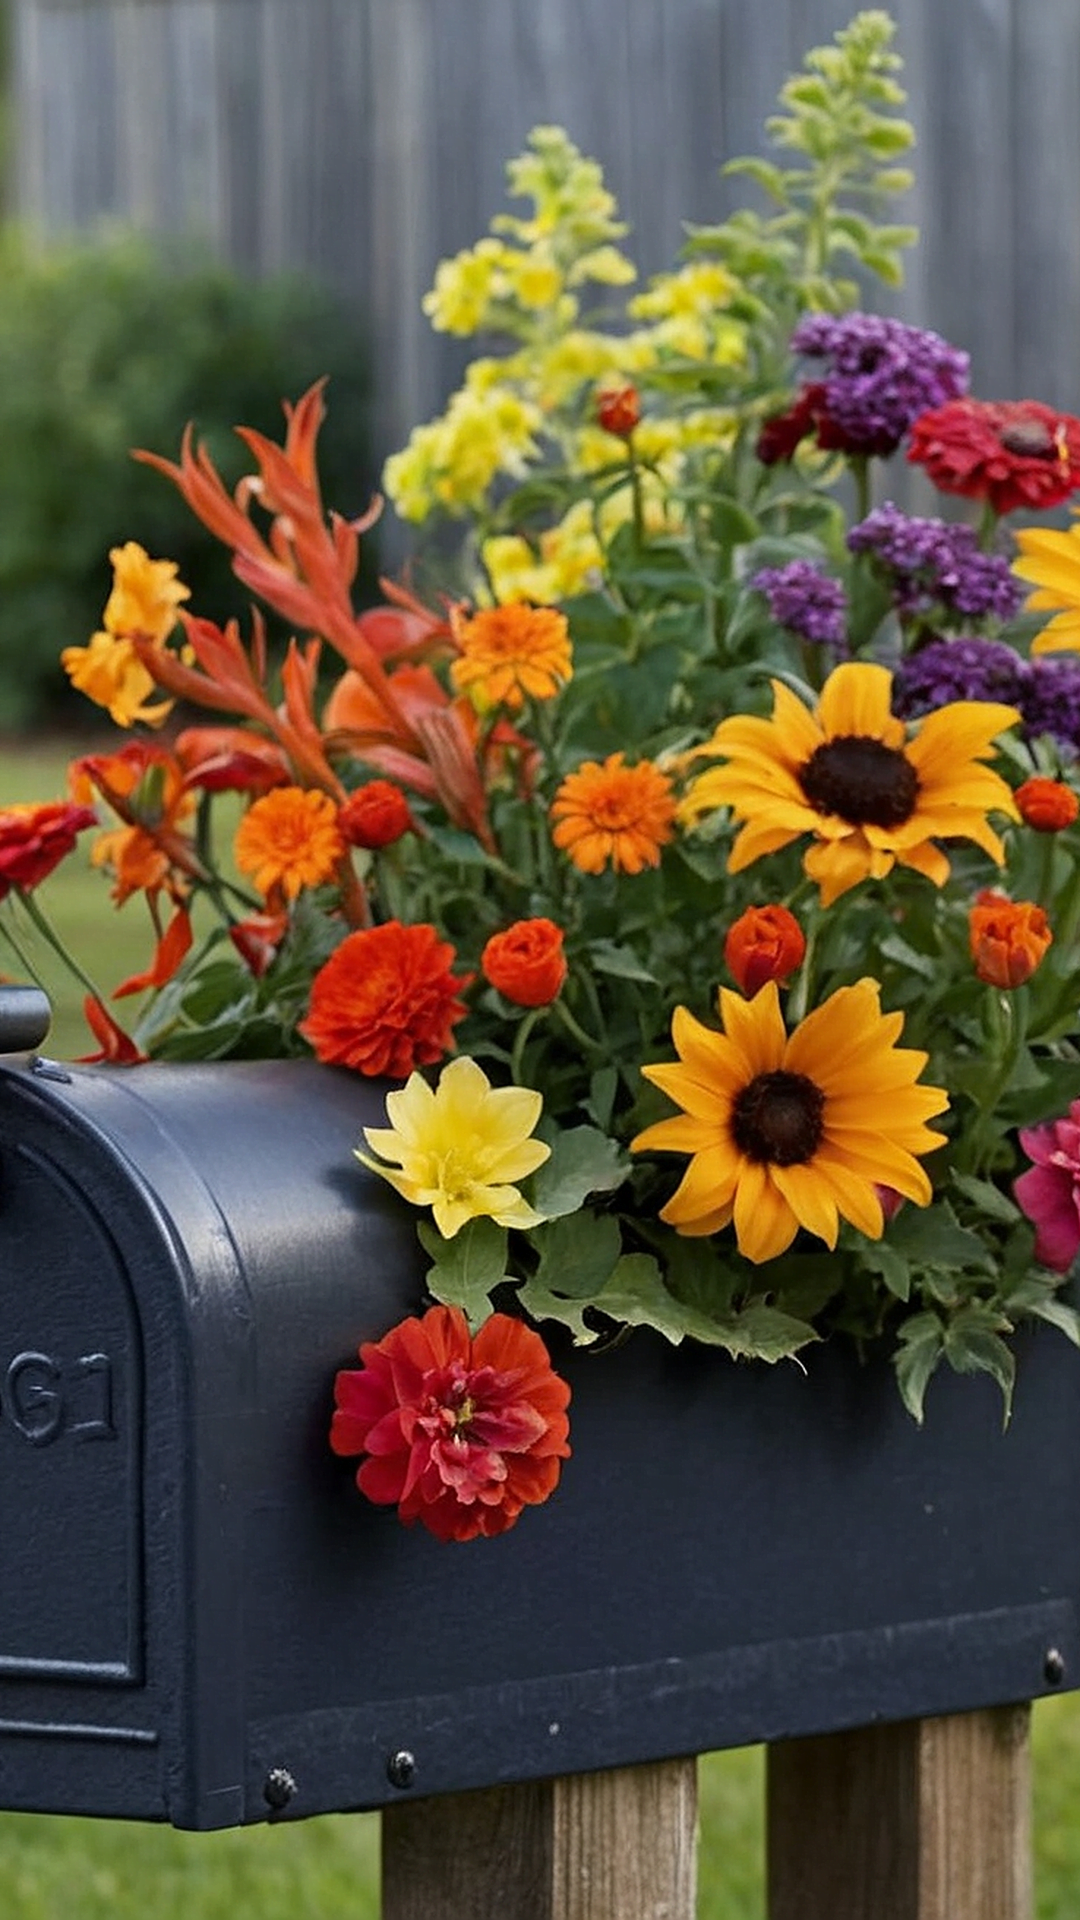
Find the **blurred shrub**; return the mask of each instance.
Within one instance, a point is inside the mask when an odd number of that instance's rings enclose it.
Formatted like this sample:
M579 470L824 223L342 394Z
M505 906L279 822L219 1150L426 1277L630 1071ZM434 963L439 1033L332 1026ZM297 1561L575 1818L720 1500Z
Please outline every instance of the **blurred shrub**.
M183 427L191 419L230 483L244 470L245 452L230 429L249 424L280 438L282 399L295 399L312 380L328 373L331 412L320 441L326 500L350 515L366 507L375 481L367 447L367 370L357 322L332 295L297 277L254 283L215 261L170 258L143 239L127 234L36 252L15 229L0 233L0 729L92 723L96 710L69 689L57 659L62 646L83 643L99 622L111 578L107 549L132 538L155 556L177 559L195 609L219 619L246 606L223 551L196 522L169 481L129 457L136 445L177 458Z

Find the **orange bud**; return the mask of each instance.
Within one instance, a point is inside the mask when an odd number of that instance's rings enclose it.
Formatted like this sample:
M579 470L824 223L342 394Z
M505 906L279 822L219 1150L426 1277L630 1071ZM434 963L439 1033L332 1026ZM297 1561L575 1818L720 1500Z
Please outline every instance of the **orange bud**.
M769 981L784 982L803 960L806 944L801 927L789 910L781 905L749 906L729 929L724 944L725 962L743 994L751 998Z
M605 389L596 396L596 419L600 427L612 434L622 438L629 438L639 422L641 413L639 392L632 384L620 387Z
M970 950L976 973L981 980L1000 989L1010 990L1025 983L1034 973L1052 942L1053 937L1044 911L1032 902L1013 902L993 891L984 891L978 895L969 915Z
M481 967L486 980L514 1004L531 1008L549 1005L557 996L567 975L567 966L563 953L563 931L546 917L516 921L510 928L489 938L481 957Z
M413 825L409 804L400 788L386 780L375 778L353 792L338 810L338 827L345 839L350 845L370 850L383 848L399 840Z
M1037 831L1048 833L1060 831L1072 824L1080 812L1080 801L1074 791L1061 781L1039 776L1026 780L1016 791L1014 797L1024 822Z

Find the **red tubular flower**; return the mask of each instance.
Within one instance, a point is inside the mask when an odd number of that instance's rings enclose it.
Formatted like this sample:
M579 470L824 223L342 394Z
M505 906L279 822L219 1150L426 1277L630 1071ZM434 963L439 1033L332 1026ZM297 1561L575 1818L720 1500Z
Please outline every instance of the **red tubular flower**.
M629 384L615 388L604 389L596 396L595 413L597 424L604 430L620 438L629 439L641 418L640 396L633 385Z
M1012 902L1002 895L988 889L979 894L969 916L970 951L978 978L1002 990L1011 990L1025 983L1034 973L1052 942L1053 937L1044 910L1030 902Z
M1014 797L1024 823L1037 831L1047 833L1059 832L1074 823L1080 812L1080 802L1073 790L1060 781L1045 777L1035 776L1024 782L1015 792Z
M545 1502L558 1482L561 1460L567 1457L569 1386L553 1371L541 1336L512 1316L494 1313L472 1338L461 1309L439 1306L395 1326L381 1341L360 1347L361 1370L343 1370L337 1374L330 1446L339 1455L367 1454L355 1477L360 1490L376 1504L396 1504L403 1524L419 1522L442 1541L499 1535L515 1524L525 1506Z
M348 844L361 849L376 850L395 843L413 826L409 805L401 789L389 781L376 778L352 793L338 811L337 820L338 829Z
M122 1029L102 1002L89 995L84 998L83 1010L86 1021L99 1045L100 1051L79 1057L78 1064L139 1065L147 1062L148 1056L142 1053L132 1038Z
M70 802L12 805L0 811L0 901L15 887L31 889L40 884L75 847L78 834L98 822L93 808Z
M556 998L566 977L567 967L563 952L563 931L547 917L519 921L489 939L481 955L481 969L488 982L514 1004L530 1008L546 1006Z
M1042 511L1061 503L1080 487L1080 419L1034 401L986 402L965 396L923 413L912 425L906 458L924 467L938 490L988 502L997 514L1005 515L1019 508Z
M781 905L767 905L762 907L750 906L729 928L724 945L725 962L744 995L752 998L762 986L773 979L782 985L804 959L806 944L801 927L789 910Z
M324 1063L342 1065L371 1076L407 1077L416 1067L435 1063L450 1049L453 1025L466 1014L465 1004L456 996L469 982L449 971L456 955L452 946L440 941L434 927L425 923L409 926L393 921L348 935L313 979L308 1015L298 1028Z

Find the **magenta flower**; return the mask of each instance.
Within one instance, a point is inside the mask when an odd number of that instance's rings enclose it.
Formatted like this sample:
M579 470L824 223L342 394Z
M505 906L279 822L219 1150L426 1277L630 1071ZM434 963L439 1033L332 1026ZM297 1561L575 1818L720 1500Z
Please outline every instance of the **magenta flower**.
M1035 1258L1055 1271L1066 1272L1080 1248L1080 1099L1072 1103L1067 1116L1019 1132L1020 1144L1035 1164L1014 1182L1014 1195L1022 1210L1036 1226Z

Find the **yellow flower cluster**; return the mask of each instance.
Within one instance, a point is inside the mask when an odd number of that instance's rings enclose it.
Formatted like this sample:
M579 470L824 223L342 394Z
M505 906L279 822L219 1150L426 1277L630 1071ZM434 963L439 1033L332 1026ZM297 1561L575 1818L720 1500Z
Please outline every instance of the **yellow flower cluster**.
M446 414L413 430L405 449L389 458L384 471L384 486L401 518L420 523L437 507L456 515L482 510L493 483L499 474L518 479L525 477L529 460L540 453L535 437L542 425L541 409L506 385L487 385L470 379L453 397Z
M176 562L151 560L140 544L131 541L109 552L114 571L113 586L103 613L103 629L93 634L87 646L65 648L60 659L74 686L107 710L115 724L127 728L139 721L152 725L160 725L172 708L172 700L150 702L156 684L131 645L134 634L161 647L176 626L179 604L190 597L190 590L179 580Z

